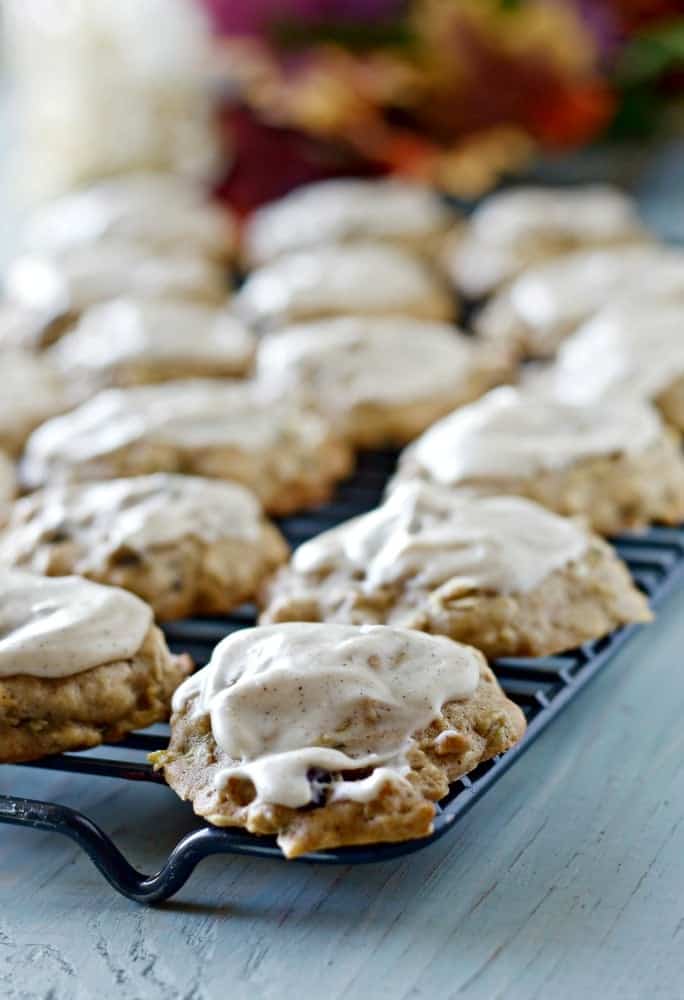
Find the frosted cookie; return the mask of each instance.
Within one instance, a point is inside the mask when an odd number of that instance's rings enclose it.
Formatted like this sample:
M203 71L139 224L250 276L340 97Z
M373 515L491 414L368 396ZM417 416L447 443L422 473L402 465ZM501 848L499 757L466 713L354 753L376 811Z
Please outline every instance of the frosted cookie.
M292 858L311 851L345 845L404 840L431 834L436 802L448 793L450 783L489 758L510 748L522 737L526 725L521 710L505 697L480 652L447 639L404 629L295 623L237 631L217 646L208 666L179 688L173 700L172 732L169 748L151 756L179 797L192 801L195 812L217 826L240 826L256 834L275 834L285 857Z
M346 624L390 624L442 635L477 647L488 657L550 655L604 635L623 624L651 619L646 598L634 587L628 572L609 545L576 523L520 497L460 497L445 487L409 482L400 485L380 507L319 535L297 549L289 566L281 570L266 589L263 621L322 621Z
M346 245L325 244L312 250L285 255L251 273L235 297L235 309L246 321L262 326L271 326L290 321L308 320L337 315L405 315L423 319L446 320L453 316L454 305L448 292L434 272L419 257L393 246L366 242Z
M24 232L24 246L31 251L57 254L80 247L95 247L104 240L116 239L139 244L154 252L165 253L181 247L186 251L224 260L232 256L236 242L236 225L228 209L210 203L201 187L182 177L160 173L131 173L111 178L74 192L39 207L27 221Z
M651 522L676 523L684 519L684 463L676 437L664 427L655 409L638 400L617 399L590 406L572 406L546 396L502 386L435 424L403 452L392 488L402 480L415 478L480 494L522 495L564 515L582 515L594 529L605 535L645 526Z
M436 192L424 186L396 179L354 179L321 180L301 187L284 197L257 210L247 222L243 235L243 254L249 266L258 266L292 251L307 250L325 243L340 243L367 239L393 243L413 250L429 252L435 250L453 220L453 214Z
M491 195L475 209L464 232L454 234L444 254L445 265L456 287L466 296L474 299L487 295L529 267L575 249L645 241L648 235L639 219L633 200L617 189L606 185L589 185L577 187L518 187Z
M503 351L480 343L450 325L401 317L339 317L289 327L262 338L259 346L257 371L260 378L298 396L303 402L325 415L343 436L359 447L376 447L389 443L400 445L414 438L433 422L456 407L475 398L513 374L513 364Z
M94 386L116 385L121 386L159 382L182 378L209 376L221 377L246 375L250 370L255 353L256 337L228 309L188 302L121 298L90 307L84 312L75 329L65 335L50 351L52 361L67 374Z
M2 384L0 395L0 448L15 456L19 453L31 431L45 420L68 409L73 403L73 394L55 368L45 358L18 351L0 351L0 377Z
M486 337L516 348L527 357L548 357L554 354L564 338L598 310L633 289L638 289L640 295L660 294L662 289L684 288L684 252L657 246L643 245L576 251L526 271L500 292L481 310L475 321L475 329Z
M5 531L0 534L0 565L16 566L51 576L74 574L121 587L138 595L151 605L159 621L199 614L224 614L245 601L252 600L265 578L288 557L288 548L278 530L264 519L259 500L239 484L175 475L159 474L94 483L54 486L30 495L14 503Z
M161 631L153 625L151 609L134 595L75 577L51 579L16 570L0 570L0 762L26 761L61 752L83 749L123 738L128 732L167 718L171 694L193 668L189 657L170 655Z
M9 265L5 280L6 292L9 300L23 307L48 313L65 326L74 321L88 306L125 295L144 298L188 299L213 304L222 304L229 292L221 266L181 247L161 255L129 242L106 240L92 247L76 247L57 254L25 254L14 259Z
M559 399L578 404L594 403L615 394L635 396L655 403L668 423L684 432L684 287L681 301L664 301L641 296L605 308L580 328L563 343L547 381Z
M354 461L350 450L319 415L305 412L292 401L273 398L257 383L198 379L122 389L106 389L68 414L47 422L30 437L22 466L24 482L32 487L51 482L116 478L158 472L177 472L237 481L253 490L270 513L283 514L325 501L336 481L350 473Z

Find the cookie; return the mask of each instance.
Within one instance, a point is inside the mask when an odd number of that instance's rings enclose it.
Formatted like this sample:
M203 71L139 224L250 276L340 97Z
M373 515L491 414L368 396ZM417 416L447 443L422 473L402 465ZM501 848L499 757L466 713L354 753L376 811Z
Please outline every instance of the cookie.
M143 172L126 174L107 179L42 205L28 218L24 230L24 247L36 253L58 254L81 247L93 248L110 239L135 243L161 254L182 248L187 252L222 260L230 259L235 251L237 231L235 221L227 208L210 203L202 187L186 178L166 173Z
M684 432L684 286L681 301L665 301L639 296L606 307L569 337L560 348L557 360L545 381L558 398L575 404L593 403L617 394L633 396L654 402L667 422Z
M170 655L161 631L152 624L152 610L135 596L117 588L104 587L77 577L45 578L17 570L1 570L0 581L0 762L30 761L50 754L83 749L123 738L128 732L167 718L171 694L192 669L190 657Z
M321 621L345 624L383 624L414 628L476 646L490 659L505 656L547 656L600 637L627 623L648 621L651 617L646 599L634 586L626 568L606 543L577 524L523 498L502 496L466 498L443 487L408 481L398 486L381 507L321 534L297 549L288 565L265 587L263 622Z
M190 302L121 298L87 308L75 328L64 336L49 352L51 359L59 369L93 387L147 384L182 378L244 376L250 371L255 353L256 339L253 333L226 309Z
M20 499L14 504L4 532L0 533L0 565L19 567L50 576L75 574L132 591L151 605L158 621L203 614L220 615L253 598L268 575L287 558L288 548L279 531L264 518L258 498L238 484L178 475L161 474L93 483L53 486Z
M43 425L29 439L21 468L24 483L32 488L52 482L118 478L157 472L177 472L236 481L254 490L269 513L283 514L323 502L330 494L336 481L348 475L354 465L351 450L319 415L305 412L295 402L270 396L258 382L198 379L121 389L105 389L80 407Z
M151 756L179 797L192 801L195 812L217 826L240 826L256 834L275 834L285 857L292 858L311 851L347 845L404 840L431 834L436 802L448 793L449 784L487 759L513 746L524 734L525 720L519 708L505 697L480 652L443 638L385 626L364 627L296 623L238 631L216 646L209 665L182 686L173 698L172 734L169 749Z
M432 320L449 320L454 312L454 302L440 278L417 256L397 247L376 243L365 242L345 245L324 244L314 249L284 255L252 272L234 298L234 308L247 322L264 327L337 315L403 315Z
M665 428L656 410L636 399L616 399L589 406L574 406L543 395L512 387L500 387L435 424L402 453L396 475L388 490L404 479L419 479L482 495L500 494L525 496L562 515L581 515L598 533L607 534L644 527L653 522L673 524L684 520L684 463L676 436Z
M543 358L552 357L565 337L601 308L636 287L642 295L660 294L662 289L684 288L684 251L649 245L637 245L591 250L578 250L527 270L491 299L475 318L474 325L477 332L488 338L518 350L524 357Z
M606 185L588 185L576 187L517 187L496 193L485 199L473 212L464 231L456 232L448 242L443 258L448 272L457 289L469 298L477 299L488 295L529 267L575 249L646 241L647 233L639 218L634 201L616 188Z
M124 295L144 298L185 299L219 305L224 303L228 292L226 278L220 265L181 247L160 255L131 242L105 240L92 247L75 247L58 254L26 253L9 263L5 283L8 300L20 306L49 314L66 330L86 307Z
M51 363L43 357L19 351L1 351L0 356L0 370L2 374L2 391L0 395L0 448L13 456L19 453L32 430L44 421L68 409L74 402L74 393Z
M514 369L511 359L502 350L481 344L450 325L401 317L358 317L336 317L290 327L261 338L258 355L257 375L282 390L296 395L302 402L326 416L337 430L356 446L373 448L388 444L401 445L413 439L437 419L462 404L479 397L486 390L512 376Z
M342 243L361 240L377 240L428 253L435 250L453 220L453 213L444 201L430 188L397 179L368 179L350 178L316 182L298 188L284 197L257 210L246 223L243 234L243 255L249 267L259 266L287 253L311 249L325 243Z

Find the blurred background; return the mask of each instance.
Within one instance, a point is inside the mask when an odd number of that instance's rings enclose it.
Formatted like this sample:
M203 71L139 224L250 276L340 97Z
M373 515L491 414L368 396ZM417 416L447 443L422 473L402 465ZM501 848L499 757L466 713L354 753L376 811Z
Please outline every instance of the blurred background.
M217 192L242 214L304 181L336 175L394 173L429 181L458 197L471 199L518 173L569 162L574 151L610 149L610 172L630 175L653 144L682 134L684 119L684 6L678 0L79 0L3 0L3 36L11 83L15 131L8 145L8 167L26 199L48 198L94 177L138 166L168 166L209 176Z
M538 155L564 152L601 139L642 140L660 131L675 131L681 122L684 79L684 5L674 0L403 0L204 0L216 38L216 72L235 98L224 103L224 131L239 138L238 157L225 188L238 207L246 208L296 182L330 171L391 171L428 180L464 198L482 194L503 177L529 165ZM273 150L278 149L279 172L269 169Z

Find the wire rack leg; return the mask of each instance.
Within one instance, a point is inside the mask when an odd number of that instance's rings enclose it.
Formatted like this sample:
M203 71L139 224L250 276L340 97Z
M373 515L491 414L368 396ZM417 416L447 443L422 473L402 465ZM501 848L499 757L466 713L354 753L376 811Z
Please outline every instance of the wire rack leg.
M155 875L146 875L133 867L105 833L83 814L66 806L29 799L0 796L0 822L58 833L68 837L83 849L113 888L131 900L148 904L168 899L185 884L199 861L211 854L226 853L226 848L212 837L210 829L204 828L187 834L176 846L161 869Z

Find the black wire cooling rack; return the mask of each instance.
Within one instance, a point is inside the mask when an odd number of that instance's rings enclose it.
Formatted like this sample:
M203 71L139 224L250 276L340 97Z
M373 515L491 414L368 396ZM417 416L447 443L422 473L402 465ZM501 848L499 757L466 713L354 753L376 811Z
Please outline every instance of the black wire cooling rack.
M506 754L484 763L454 784L447 798L439 804L431 836L396 844L353 847L312 853L296 860L323 863L367 863L393 859L422 848L446 833L522 754L577 693L607 663L636 630L633 625L562 655L537 659L502 659L494 665L504 691L523 708L529 726L523 740ZM157 874L149 875L139 872L124 857L111 838L83 814L60 804L0 795L0 821L67 835L84 849L110 884L120 893L135 901L150 903L167 899L183 886L201 859L223 853L282 857L273 837L258 837L239 830L220 829L205 825L181 838ZM293 546L346 519L376 506L396 458L392 452L362 454L356 475L340 488L334 501L316 511L282 520L281 527ZM684 529L655 528L643 533L615 538L616 548L629 566L634 578L655 605L684 580ZM115 746L130 752L112 759L106 745L95 752L63 754L23 766L162 784L163 780L140 755L166 746L166 734L135 732ZM254 609L246 606L228 618L187 620L167 625L165 631L172 650L190 652L199 667L207 661L215 644L230 632L254 623Z

